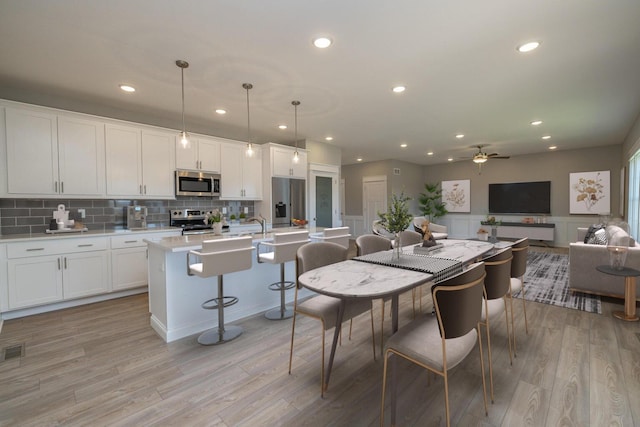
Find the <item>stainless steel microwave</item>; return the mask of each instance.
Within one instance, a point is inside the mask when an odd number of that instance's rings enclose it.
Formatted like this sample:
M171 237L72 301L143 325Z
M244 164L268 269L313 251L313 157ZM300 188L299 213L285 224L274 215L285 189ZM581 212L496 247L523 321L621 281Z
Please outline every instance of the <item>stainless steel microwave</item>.
M208 173L189 171L178 170L176 173L176 190L175 194L181 196L220 196L220 175Z

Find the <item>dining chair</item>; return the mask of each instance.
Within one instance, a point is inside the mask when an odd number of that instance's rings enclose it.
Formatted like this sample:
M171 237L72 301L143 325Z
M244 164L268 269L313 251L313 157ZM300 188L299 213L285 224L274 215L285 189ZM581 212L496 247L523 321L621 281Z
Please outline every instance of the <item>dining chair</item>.
M431 290L435 308L436 316L425 316L415 320L402 328L387 341L384 361L381 410L381 426L384 426L384 405L390 356L401 357L429 371L442 376L444 381L446 421L447 426L450 426L448 371L452 369L464 360L478 343L485 409L485 414L488 414L482 345L480 337L480 323L483 303L486 307L486 300L483 301L485 270L484 263L474 263L465 271L438 284L432 286ZM391 398L391 425L395 425L396 380L395 376L397 359L393 358L390 390Z
M522 299L523 311L526 335L528 332L528 325L526 313L525 297L524 280L524 276L526 272L529 243L528 238L523 238L516 241L511 247L513 255L513 259L511 265L511 270L510 291L509 293L512 325L514 325L513 299L513 295L520 291L520 295ZM513 330L513 344L514 356L517 357L517 351L515 335L515 330Z
M359 236L356 240L356 244L357 256L366 255L377 252L392 250L392 242L387 238L373 234ZM380 299L382 308L381 313L380 349L381 356L383 353L384 327L384 319L385 303L392 299L388 297L386 298Z
M490 393L492 404L494 400L493 372L492 359L490 321L504 312L508 343L508 348L511 365L513 363L512 358L511 335L509 325L509 320L507 306L507 297L510 289L512 252L510 247L499 251L483 260L485 267L486 276L484 280L486 305L483 304L481 323L486 329L490 379ZM513 324L511 330L513 332Z
M341 299L322 295L317 295L302 301L298 301L299 282L295 288L294 307L289 364L289 374L291 374L293 349L296 320L298 313L320 320L322 328L321 384L321 397L323 397L325 389L325 332L334 327L341 328L341 325L336 325L339 307L341 303ZM296 258L296 278L308 271L324 266L348 260L348 249L336 243L328 242L311 242L298 248ZM366 311L370 311L374 361L375 357L375 339L372 313L370 300L363 299L359 300L347 300L343 317L344 320L351 320Z
M405 230L397 234L400 242L401 247L415 245L420 243L423 241L423 237L421 233L415 231L409 230ZM416 316L416 297L418 297L419 303L419 308L421 313L422 311L422 287L420 286L412 289L413 318ZM398 242L394 242L394 244L398 244Z

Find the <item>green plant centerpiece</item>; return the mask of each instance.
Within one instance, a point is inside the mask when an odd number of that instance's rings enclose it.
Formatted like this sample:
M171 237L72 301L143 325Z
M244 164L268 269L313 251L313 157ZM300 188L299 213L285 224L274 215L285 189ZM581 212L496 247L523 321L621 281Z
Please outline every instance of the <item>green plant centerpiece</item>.
M425 192L420 194L418 200L421 212L431 222L434 220L447 214L448 212L445 205L442 201L442 189L438 187L438 183L425 183Z
M222 235L222 222L223 218L221 213L218 209L214 209L211 213L206 215L206 222L212 225L212 228L215 235Z
M386 213L377 212L380 219L380 225L385 228L388 232L395 234L394 250L393 253L395 258L399 258L401 249L399 233L407 228L411 223L413 217L409 212L408 201L412 199L405 195L402 191L400 195L392 194L390 205Z
M240 212L239 216L239 220L242 222L244 222L246 219L246 214L244 212Z

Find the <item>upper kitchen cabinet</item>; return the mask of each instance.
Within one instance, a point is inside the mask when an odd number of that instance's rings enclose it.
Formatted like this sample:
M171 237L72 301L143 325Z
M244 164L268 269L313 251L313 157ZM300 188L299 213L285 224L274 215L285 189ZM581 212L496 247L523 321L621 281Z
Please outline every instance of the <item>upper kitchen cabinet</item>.
M111 197L129 197L173 199L175 195L174 191L175 151L174 134L157 130L142 130L136 127L113 125L106 125L106 157L107 195Z
M220 173L220 141L213 138L201 136L195 136L190 139L190 145L186 148L181 145L178 136L176 136L176 169L192 170L202 172Z
M271 165L271 177L284 177L306 179L307 175L307 152L304 150L298 149L298 162L294 162L293 159L295 148L273 144L269 144Z
M221 192L220 199L227 200L262 200L262 148L254 145L254 154L250 157L246 156L246 144L242 143L229 143L223 142L221 146Z
M7 188L7 194L16 197L105 197L104 165L104 124L98 121L88 120L72 116L58 115L34 109L6 108Z

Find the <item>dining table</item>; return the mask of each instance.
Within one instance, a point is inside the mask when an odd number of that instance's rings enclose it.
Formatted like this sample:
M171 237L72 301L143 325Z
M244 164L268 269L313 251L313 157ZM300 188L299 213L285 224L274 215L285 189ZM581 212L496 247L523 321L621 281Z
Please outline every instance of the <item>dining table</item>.
M414 288L427 283L436 283L464 270L465 266L477 261L497 248L494 244L481 241L447 239L439 241L442 245L427 253L413 248L418 245L404 247L399 259L394 259L393 250L379 252L324 266L305 272L297 278L300 285L316 293L337 298L341 301L337 314L336 326L342 324L346 303L349 299L374 299L391 298L392 332L398 332L399 295ZM334 331L331 351L326 371L324 389L326 390L328 386L341 328L337 326ZM435 264L439 268L432 268Z

